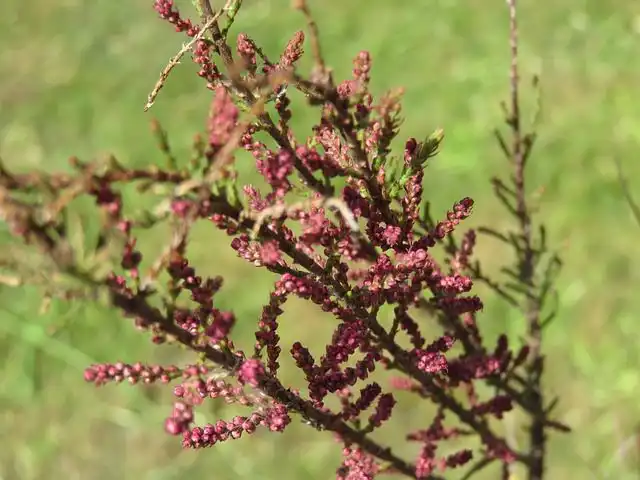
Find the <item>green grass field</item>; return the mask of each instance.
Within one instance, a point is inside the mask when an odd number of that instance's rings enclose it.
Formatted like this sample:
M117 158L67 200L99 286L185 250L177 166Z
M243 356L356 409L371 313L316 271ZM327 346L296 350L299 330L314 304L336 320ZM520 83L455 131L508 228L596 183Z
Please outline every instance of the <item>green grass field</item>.
M640 473L640 402L640 227L635 224L619 187L614 159L619 159L640 199L640 4L632 0L570 0L551 2L522 1L520 13L523 76L541 75L543 111L539 142L528 172L531 191L545 189L537 200L537 221L544 221L565 265L559 284L561 311L546 333L547 390L560 396L559 418L574 428L573 435L552 435L549 447L549 479L636 479ZM339 458L331 435L312 432L297 423L281 437L262 433L203 452L181 451L179 442L162 434L162 419L170 412L170 391L111 386L98 390L82 382L83 367L98 361L167 361L178 358L180 352L154 347L125 320L95 305L54 303L50 311L40 316L38 291L0 287L0 348L2 384L0 407L0 479L240 479L331 479ZM0 156L13 168L65 168L70 154L86 160L114 153L123 163L141 165L162 160L147 126L153 115L164 124L177 151L187 153L193 133L203 129L209 98L188 60L178 67L149 114L141 111L148 93L168 58L179 49L184 39L156 17L151 1L5 0L0 21ZM503 227L508 221L491 195L489 178L507 167L491 134L502 118L499 103L508 93L507 11L504 0L354 0L309 2L319 23L325 53L339 80L349 75L352 57L362 48L371 51L374 60L373 83L376 92L399 85L405 88L403 137L422 136L439 126L447 132L443 150L427 171L426 192L439 214L464 195L476 199L475 215L469 226L485 223ZM269 293L270 277L232 257L227 239L204 228L191 257L209 272L224 272L227 281L220 297L223 308L234 308L239 318L239 337L250 343L256 319ZM248 0L234 31L247 31L274 59L294 31L305 26L301 16L289 8L289 0ZM283 326L284 346L299 338L309 342L329 326L326 318L301 303L289 303ZM485 310L479 320L492 332L520 332L522 319L485 295ZM478 254L490 269L499 267L504 257L489 240L482 240ZM410 405L398 413L400 426L430 421ZM231 415L229 410L211 410L197 420L208 421ZM300 131L315 118L295 111ZM534 96L524 95L528 112L533 112ZM520 439L518 419L508 422ZM252 169L250 162L239 167L244 174Z

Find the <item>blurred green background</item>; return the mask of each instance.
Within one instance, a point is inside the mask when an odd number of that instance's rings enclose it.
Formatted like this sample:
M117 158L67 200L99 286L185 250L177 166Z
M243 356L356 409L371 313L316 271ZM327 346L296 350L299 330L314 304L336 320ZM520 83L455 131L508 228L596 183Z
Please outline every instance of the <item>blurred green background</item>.
M640 246L640 228L635 224L619 188L614 159L620 160L636 196L640 196L640 4L632 0L526 1L519 2L523 78L541 75L543 113L539 141L528 171L531 191L536 191L537 221L543 221L566 266L559 281L560 313L546 333L547 391L560 395L559 418L574 427L574 434L550 437L548 479L631 479L640 476L638 441L640 429ZM201 452L181 451L178 441L162 433L162 420L170 411L170 389L111 386L98 390L82 382L83 367L97 361L165 361L182 359L180 352L152 346L129 322L96 305L54 303L48 313L39 316L40 295L35 289L2 287L0 294L0 356L2 362L0 408L0 479L29 479L332 478L340 454L330 434L313 432L296 422L284 435L262 433ZM188 58L174 72L154 107L147 115L141 110L161 68L185 40L154 14L151 1L5 0L0 22L0 154L14 169L63 169L70 154L87 160L113 153L124 163L139 165L162 161L148 127L153 115L163 123L177 152L187 155L193 134L203 130L210 97ZM376 93L398 85L406 88L403 137L424 135L439 126L447 132L443 150L427 171L426 192L439 216L455 201L468 194L476 200L475 216L467 225L507 226L509 222L492 196L488 179L506 168L491 131L502 122L499 103L508 93L507 11L503 0L309 1L319 24L325 53L339 80L350 75L351 59L363 48L373 55L373 86ZM273 278L235 258L226 239L204 225L191 259L205 266L202 273L224 273L226 282L218 301L221 308L233 308L239 318L238 343L247 347ZM274 60L303 20L284 0L246 0L234 32L247 31ZM283 351L296 339L318 346L318 332L330 332L331 320L298 302L290 302L282 323ZM521 332L521 318L487 295L480 324L490 332ZM393 440L406 426L426 427L431 418L410 401L395 413L397 426L387 436ZM489 270L498 268L506 258L493 242L482 239L477 253ZM199 414L199 423L229 417L236 411L214 407ZM295 112L297 130L304 134L318 112ZM521 441L521 419L509 417L506 428ZM524 95L527 115L535 109L532 91ZM242 175L253 170L250 161L239 166ZM177 4L190 13L188 0ZM481 478L496 478L495 470Z

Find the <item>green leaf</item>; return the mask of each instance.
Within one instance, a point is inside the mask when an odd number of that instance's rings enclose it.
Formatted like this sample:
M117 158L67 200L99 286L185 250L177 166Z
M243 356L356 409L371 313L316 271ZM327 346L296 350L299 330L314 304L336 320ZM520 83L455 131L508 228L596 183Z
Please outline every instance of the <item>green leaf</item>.
M422 142L418 145L416 153L412 161L412 166L415 168L422 168L428 159L436 155L438 152L439 147L444 137L444 131L439 128L430 135Z

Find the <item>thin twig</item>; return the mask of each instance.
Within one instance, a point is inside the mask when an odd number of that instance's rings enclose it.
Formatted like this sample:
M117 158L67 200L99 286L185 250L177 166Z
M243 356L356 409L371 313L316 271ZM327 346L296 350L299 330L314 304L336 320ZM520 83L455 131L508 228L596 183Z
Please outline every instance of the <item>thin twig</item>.
M519 224L521 240L521 251L519 255L518 275L520 283L530 289L534 289L535 265L535 252L532 239L532 223L526 195L525 170L531 144L528 140L529 136L523 132L521 119L519 90L517 0L507 0L509 12L510 50L511 61L510 70L510 107L507 120L511 130L511 147L510 151L514 169L513 179L515 195L515 211ZM528 476L529 480L541 480L544 476L546 436L545 432L546 418L541 381L543 370L543 356L541 352L542 331L540 319L540 303L538 295L529 295L522 307L527 321L528 343L530 350L530 362L528 366L528 392L531 421L529 428L529 449Z
M284 205L277 205L263 210L254 216L245 212L244 215L247 218L254 218L255 222L252 232L252 237L256 238L265 222L270 218L280 218L305 209L306 208L321 208L325 207L332 208L339 212L352 233L356 234L360 234L360 228L352 212L343 200L336 198L327 198L323 197L315 200L300 202L290 206Z
M231 5L234 1L228 0L223 8L217 12L215 12L211 5L210 0L200 0L200 4L205 16L206 21L205 25L210 25L206 29L211 29L213 43L216 51L222 59L225 66L229 68L234 64L233 57L229 46L218 25L217 21L223 12L230 10Z
M161 72L158 80L148 96L147 101L144 107L145 112L149 110L154 103L159 93L163 87L171 71L177 66L184 55L193 48L194 45L205 36L207 32L219 18L222 14L224 10L220 10L213 17L209 18L198 33L193 38L189 43L185 44L175 56L171 58L169 62Z
M305 0L294 0L293 4L295 9L301 11L305 17L309 28L311 40L312 51L316 68L321 72L326 72L326 67L325 62L321 51L321 47L319 37L319 31L316 23L307 5Z
M622 167L620 160L616 156L613 159L616 166L618 175L619 183L623 192L626 201L633 215L636 222L640 227L640 207L633 197L629 186L628 181L623 172Z

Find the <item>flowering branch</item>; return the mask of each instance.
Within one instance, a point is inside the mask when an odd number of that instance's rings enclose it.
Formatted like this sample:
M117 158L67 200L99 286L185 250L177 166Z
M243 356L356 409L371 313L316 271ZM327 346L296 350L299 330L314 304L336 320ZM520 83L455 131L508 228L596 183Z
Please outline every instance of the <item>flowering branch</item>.
M208 0L198 0L202 28L181 16L171 0L155 0L154 7L161 18L191 39L168 64L149 97L145 111L154 102L171 71L189 50L213 98L205 135L195 137L192 158L184 163L172 153L168 136L157 121L151 124L168 167L129 168L112 159L105 164L72 161L75 174L32 172L18 175L0 167L0 213L16 238L41 252L50 263L36 275L19 267L10 284L35 283L64 298L102 298L158 344L176 344L195 354L193 363L184 367L120 363L88 366L84 379L99 386L115 382L173 384L174 405L164 424L167 434L181 436L184 448L202 448L239 438L260 428L282 433L296 415L316 430L332 432L343 445L343 461L336 471L336 479L368 479L386 471L417 479L440 479L439 472L469 464L469 475L497 461L505 473L514 461L526 465L532 478L542 477L545 428L566 428L549 419L540 388L543 367L541 350L541 306L551 283L536 284L536 270L540 249L535 245L525 191L524 168L534 137L522 133L518 109L515 8L512 3L511 150L500 140L515 166L513 190L494 180L496 191L519 221L520 236L514 243L521 260L515 275L522 285L518 290L489 279L473 260L476 232L467 231L458 245L455 235L475 205L469 197L455 201L443 220L435 221L425 204L422 182L431 157L437 155L444 136L441 129L419 140L407 138L402 155L394 156L390 144L400 134L400 93L391 91L376 101L369 89L372 59L364 50L354 59L352 78L336 83L322 56L318 28L304 0L293 4L306 17L315 65L308 77L295 68L304 51L305 33L295 33L276 62L271 61L246 33L239 34L234 49L226 38L242 4L237 0L216 13ZM223 277L201 277L187 257L187 246L195 243L193 225L203 222L226 233L237 256L274 274L274 284L255 326L255 344L249 349L236 346L231 336L236 322L249 322L215 306ZM483 339L477 317L484 304L472 291L474 280L485 282L514 307L522 308L529 322L529 343L514 349L504 334L491 346ZM431 422L407 430L404 440L420 444L418 457L408 460L370 435L392 422L399 389L432 404L437 412ZM282 346L279 320L290 297L305 299L333 319L334 333L322 351L299 341ZM79 195L93 198L100 213L100 234L89 266L79 262L64 219ZM497 421L517 406L531 418L531 448L524 453L508 443ZM304 93L310 108L319 108L319 118L307 139L294 134L289 124L293 115L287 85ZM250 414L201 426L194 425L194 409L216 399L245 406ZM168 223L171 238L145 274L140 270L146 254L138 241L140 231ZM238 185L236 150L248 151L267 186ZM136 184L139 194L160 196L155 209L129 212L121 188ZM480 449L465 448L451 455L438 455L439 445L451 439L471 435L480 440ZM302 385L285 385L280 374L283 347L305 378ZM396 374L387 389L378 382L376 368ZM425 315L436 319L442 330L434 333L422 325ZM74 277L80 284L57 282L59 271ZM444 264L433 255L439 247L448 254ZM489 234L508 240L515 237L486 229ZM221 29L218 22L226 11L229 24ZM493 394L483 394L482 385L492 386ZM105 272L89 268L99 260Z

